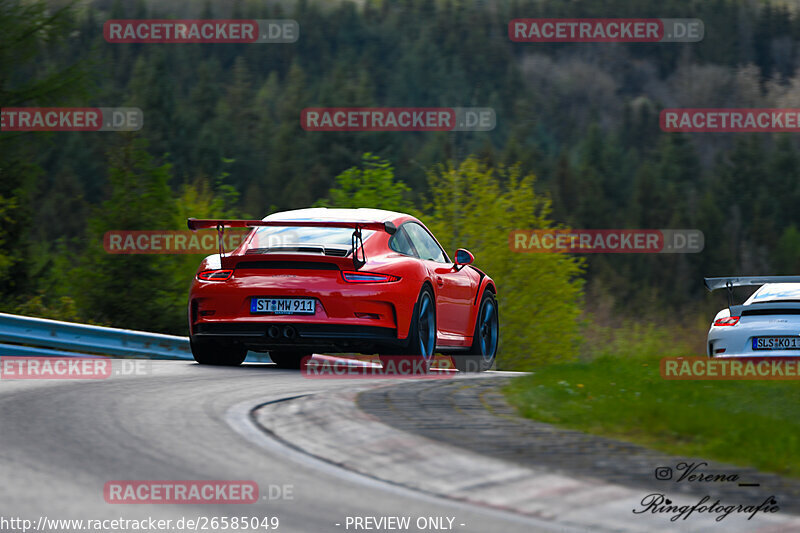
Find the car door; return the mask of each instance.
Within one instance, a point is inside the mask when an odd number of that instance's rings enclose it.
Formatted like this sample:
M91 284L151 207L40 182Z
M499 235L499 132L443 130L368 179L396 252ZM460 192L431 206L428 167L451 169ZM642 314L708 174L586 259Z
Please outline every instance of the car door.
M472 300L474 280L464 269L457 271L444 252L435 240L423 226L413 222L409 222L403 226L412 242L421 260L423 260L436 286L436 296L437 328L448 336L467 336L471 335L468 324Z

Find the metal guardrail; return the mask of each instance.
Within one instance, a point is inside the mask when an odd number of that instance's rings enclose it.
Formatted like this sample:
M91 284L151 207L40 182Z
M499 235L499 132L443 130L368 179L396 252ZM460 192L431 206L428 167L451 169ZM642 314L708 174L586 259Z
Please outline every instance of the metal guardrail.
M176 359L192 359L188 338L184 337L89 325L0 313L0 355L13 356L55 356L59 357L105 355L124 357L134 357Z

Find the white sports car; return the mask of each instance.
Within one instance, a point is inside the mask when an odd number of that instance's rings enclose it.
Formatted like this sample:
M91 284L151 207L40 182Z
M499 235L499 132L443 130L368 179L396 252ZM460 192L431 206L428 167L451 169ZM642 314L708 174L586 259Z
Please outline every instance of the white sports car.
M748 357L800 356L800 276L775 276L771 277L749 277L705 278L705 285L711 291L722 288L728 288L729 307L717 313L708 333L707 344L707 354L711 357ZM742 305L733 305L732 288L739 286L757 286L762 285Z

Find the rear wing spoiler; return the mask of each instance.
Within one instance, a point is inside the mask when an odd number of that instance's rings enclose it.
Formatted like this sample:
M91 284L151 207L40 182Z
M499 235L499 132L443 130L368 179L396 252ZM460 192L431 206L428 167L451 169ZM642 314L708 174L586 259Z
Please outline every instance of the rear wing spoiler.
M722 288L726 288L728 295L728 306L732 316L739 316L734 314L734 310L739 314L741 306L733 306L733 288L741 286L759 286L771 283L800 283L800 276L753 276L751 277L730 277L704 278L704 284L709 291L713 291Z
M219 235L220 251L220 258L225 254L222 247L224 228L287 227L313 227L336 228L352 228L353 263L356 270L365 264L367 259L363 247L362 230L383 231L391 235L395 233L397 228L393 222L389 221L382 222L376 221L333 221L311 220L256 220L234 219L201 219L189 218L187 222L188 228L193 231L200 229L216 229ZM361 258L357 252L359 248L361 252Z
M709 291L712 291L723 288L731 288L741 286L758 286L770 283L800 283L800 276L755 276L753 277L732 277L704 278L704 284Z
M289 220L285 221L275 220L248 220L226 219L201 219L189 218L187 222L189 230L231 228L262 227L319 227L342 228L351 228L355 230L365 230L384 231L390 234L395 234L397 227L390 221L383 222L375 221L319 221Z

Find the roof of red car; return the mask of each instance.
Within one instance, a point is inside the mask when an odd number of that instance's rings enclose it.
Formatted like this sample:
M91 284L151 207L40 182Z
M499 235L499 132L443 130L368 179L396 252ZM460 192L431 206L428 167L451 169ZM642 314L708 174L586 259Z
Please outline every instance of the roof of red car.
M337 208L308 208L302 209L272 213L262 220L320 220L343 221L375 221L379 222L394 221L404 218L410 218L410 215L403 213L385 210L366 208L349 209Z

